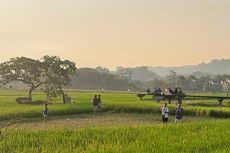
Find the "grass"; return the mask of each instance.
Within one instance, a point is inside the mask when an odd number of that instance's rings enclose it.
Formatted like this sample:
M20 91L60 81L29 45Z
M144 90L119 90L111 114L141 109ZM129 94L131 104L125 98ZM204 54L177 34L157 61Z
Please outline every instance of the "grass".
M215 105L216 100L198 100L190 99L183 102L185 116L182 123L177 124L173 123L174 117L175 102L169 105L170 113L170 122L166 125L162 125L159 109L164 102L159 103L146 96L142 102L135 94L125 93L97 92L68 91L68 95L75 99L75 103L63 105L61 98L54 99L54 104L49 105L49 116L47 120L43 120L42 116L43 106L24 105L20 105L15 102L16 97L21 96L26 96L26 91L20 90L4 90L0 92L0 118L1 122L6 122L13 119L18 119L22 121L15 125L18 127L12 131L6 141L0 142L0 151L6 153L48 153L52 152L57 153L61 152L65 153L74 152L84 153L99 152L105 153L109 152L128 153L164 152L177 153L194 153L198 152L211 153L228 153L230 149L230 131L228 130L230 125L230 104L228 100L224 101L224 106L220 107ZM94 116L92 109L92 99L94 94L102 94L103 108ZM34 93L34 99L44 99L45 95L38 91Z
M147 97L141 102L135 94L121 93L111 93L105 92L101 93L97 92L83 92L69 91L68 94L74 99L75 103L64 105L63 106L61 97L54 99L54 105L49 105L49 116L60 116L80 114L88 114L92 113L92 99L93 95L97 93L102 95L103 104L103 108L101 112L127 113L147 113L160 114L159 109L164 102L158 103L150 98L152 97ZM20 105L15 102L15 99L19 96L26 96L26 91L16 91L11 90L7 91L0 91L0 120L8 120L14 118L26 118L41 117L42 112L44 106L30 105ZM185 100L184 103L185 110L184 114L191 116L200 116L223 117L230 117L230 104L228 100L224 101L224 107L216 107L216 100ZM34 99L45 99L45 95L40 92L34 92ZM169 105L170 110L175 110L175 102ZM171 115L174 115L174 111L171 111Z
M156 125L132 127L128 126L120 127L85 128L74 129L72 128L67 128L39 130L28 129L24 130L17 130L5 141L0 145L0 149L7 153L13 152L17 153L25 152L25 153L29 152L33 153L38 152L48 153L52 152L57 153L61 152L66 153L72 152L87 153L95 152L102 153L112 152L121 153L138 153L153 152L158 153L162 152L169 153L167 152L176 153L180 152L183 153L208 153L217 152L228 153L230 148L230 143L229 139L230 133L228 129L230 122L229 120L220 120L216 121L199 121L181 124Z

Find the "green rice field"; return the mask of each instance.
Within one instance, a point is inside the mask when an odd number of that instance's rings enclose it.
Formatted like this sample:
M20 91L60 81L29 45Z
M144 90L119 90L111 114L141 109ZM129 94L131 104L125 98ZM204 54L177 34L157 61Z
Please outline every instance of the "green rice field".
M26 96L27 92L23 90L0 90L0 120L2 125L10 121L15 122L8 130L9 134L7 138L0 142L0 152L5 153L79 153L106 152L116 153L163 153L167 152L176 153L211 153L230 153L230 133L229 129L230 125L230 100L225 100L223 106L217 106L217 100L201 99L188 99L183 101L184 113L184 117L181 123L174 123L174 118L176 101L169 105L170 115L168 124L161 124L160 108L165 101L158 103L151 98L146 96L142 101L133 93L85 91L68 91L68 95L72 97L73 103L69 104L62 104L61 97L54 99L53 104L49 104L49 117L44 120L42 116L44 105L39 105L17 104L15 100L17 97ZM101 94L103 104L102 109L94 115L92 108L92 99L95 94ZM44 100L45 96L42 92L36 91L33 95L33 99L39 99Z

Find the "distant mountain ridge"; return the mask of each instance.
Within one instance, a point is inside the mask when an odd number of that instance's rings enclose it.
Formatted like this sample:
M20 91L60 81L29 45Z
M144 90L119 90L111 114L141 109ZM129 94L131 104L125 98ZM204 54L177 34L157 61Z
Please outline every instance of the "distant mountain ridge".
M156 67L148 67L150 71L151 71L161 76L165 76L169 74L169 70L173 70L174 71L178 74L184 74L182 75L191 74L197 75L196 74L202 75L201 73L203 73L203 75L210 75L226 74L230 74L230 59L225 59L217 60L219 59L215 59L207 63L203 63L196 65L188 65L177 67L164 67L160 66Z

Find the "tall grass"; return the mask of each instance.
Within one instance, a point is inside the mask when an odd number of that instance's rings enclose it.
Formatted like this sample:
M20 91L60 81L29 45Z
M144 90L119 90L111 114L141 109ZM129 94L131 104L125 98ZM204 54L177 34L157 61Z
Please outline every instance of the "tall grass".
M0 151L6 153L56 153L68 153L77 152L82 153L86 152L89 153L93 152L102 153L112 152L121 153L145 153L149 152L158 153L202 153L208 153L217 152L228 153L230 149L230 132L228 129L230 124L230 120L216 121L212 121L202 121L179 124L157 125L150 126L130 127L118 127L102 128L66 129L32 130L17 130L11 134L10 138L0 144Z
M230 133L229 129L230 123L230 119L218 120L211 120L189 121L180 124L170 123L166 125L161 124L139 125L137 127L125 126L95 127L81 128L33 129L27 128L14 130L7 139L0 143L0 153L70 153L74 152L85 153L105 153L109 152L124 153L146 153L150 152L157 153L201 153L228 153L230 149ZM102 95L103 105L101 112L113 112L118 113L122 112L127 113L144 114L142 113L161 114L159 109L164 102L158 103L147 97L142 101L134 94L120 93L109 93L69 91L68 94L75 99L75 103L64 105L60 97L54 100L54 104L49 105L49 116L61 116L77 114L88 114L92 113L92 101L93 95L97 93ZM20 117L27 118L42 117L43 106L24 105L20 105L15 102L15 97L27 95L26 91L16 91L11 90L7 91L0 91L0 121ZM184 114L190 116L206 116L226 118L230 117L230 112L229 101L222 107L214 106L215 100L190 100L184 102ZM34 99L44 99L45 95L40 92L34 92ZM175 103L169 104L170 115L174 115Z
M122 112L127 113L145 113L160 114L159 109L164 102L158 103L150 98L152 97L147 97L141 102L135 94L121 93L112 93L104 92L102 93L97 93L102 95L103 107L99 112L113 112L118 113ZM16 97L21 96L26 96L28 92L18 90L16 91L10 90L8 91L0 91L0 119L3 120L15 118L20 118L41 117L44 106L32 105L20 105L15 102ZM61 97L54 99L54 104L49 105L49 116L59 116L79 114L88 114L92 113L92 101L93 95L98 92L89 92L69 91L68 94L74 99L75 103L63 105ZM230 117L230 103L226 100L223 107L218 107L215 105L216 101L214 100L185 100L183 106L184 104L184 114L191 116L200 116L223 117ZM33 96L35 100L36 99L45 99L45 95L40 92L35 92ZM169 105L171 115L174 115L175 103Z

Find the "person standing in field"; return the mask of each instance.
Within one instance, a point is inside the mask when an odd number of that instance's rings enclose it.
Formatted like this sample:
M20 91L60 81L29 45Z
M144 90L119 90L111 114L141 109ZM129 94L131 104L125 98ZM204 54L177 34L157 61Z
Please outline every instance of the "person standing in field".
M177 95L178 94L178 90L177 86L174 90L174 94Z
M176 124L177 123L181 121L182 120L183 110L183 109L180 103L177 105L177 106L175 114L176 114L175 119Z
M97 102L98 100L98 109L100 109L102 105L101 95L98 95Z
M93 107L94 115L98 109L98 96L96 95L94 95L93 102Z
M147 88L146 92L148 93L146 94L151 94L151 92L149 88Z
M45 107L43 113L43 117L46 118L48 117L48 104L45 104Z
M160 110L161 110L162 118L163 123L167 123L168 121L169 114L169 110L167 106L167 103L165 103L164 106L162 106Z
M168 91L170 95L173 95L174 93L174 91L170 88L168 88Z

